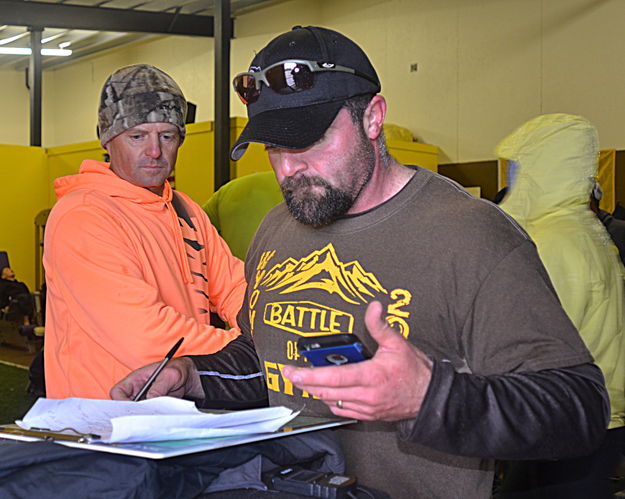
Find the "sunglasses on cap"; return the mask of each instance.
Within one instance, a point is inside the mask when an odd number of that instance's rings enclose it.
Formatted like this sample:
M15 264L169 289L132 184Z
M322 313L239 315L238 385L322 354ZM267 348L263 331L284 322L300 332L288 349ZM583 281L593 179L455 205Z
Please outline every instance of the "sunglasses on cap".
M238 74L233 80L234 90L245 105L251 104L257 100L260 94L260 86L261 82L273 91L282 95L308 90L314 87L315 81L315 73L331 71L347 73L364 78L378 86L377 80L370 76L351 68L328 62L320 62L305 60L290 59L275 63L260 71L251 71Z

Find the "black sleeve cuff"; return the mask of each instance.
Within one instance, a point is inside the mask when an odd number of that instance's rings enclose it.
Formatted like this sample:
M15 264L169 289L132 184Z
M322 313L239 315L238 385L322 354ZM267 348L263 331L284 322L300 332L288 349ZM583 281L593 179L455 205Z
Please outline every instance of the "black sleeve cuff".
M242 335L231 342L221 351L209 355L189 356L197 369L205 396L203 400L195 402L200 408L223 409L247 409L268 406L267 390L264 375L261 369L252 341L248 336Z
M601 443L609 418L609 403L601 372L593 363L566 368L488 376L459 373L448 362L434 362L431 381L420 411L416 418L398 423L398 434L401 439L425 445L443 452L472 457L503 459L544 459L574 457L591 453Z

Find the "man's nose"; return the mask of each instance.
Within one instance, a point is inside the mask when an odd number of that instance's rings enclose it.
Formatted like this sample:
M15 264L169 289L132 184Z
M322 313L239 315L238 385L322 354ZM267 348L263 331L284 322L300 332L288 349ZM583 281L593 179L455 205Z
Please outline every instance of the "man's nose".
M155 159L161 156L161 146L159 138L157 135L148 135L145 153L150 157Z
M270 161L277 175L278 179L288 177L292 177L301 172L307 169L307 163L302 153L295 151L290 151L286 149L278 149L270 152Z

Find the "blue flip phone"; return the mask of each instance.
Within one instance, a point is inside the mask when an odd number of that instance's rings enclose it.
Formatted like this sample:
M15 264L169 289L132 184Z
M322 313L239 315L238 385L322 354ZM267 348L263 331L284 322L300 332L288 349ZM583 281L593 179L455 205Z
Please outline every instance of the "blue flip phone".
M314 366L333 366L362 361L371 358L371 354L357 336L353 334L331 334L329 335L320 335L307 337L303 337L298 340L298 351Z

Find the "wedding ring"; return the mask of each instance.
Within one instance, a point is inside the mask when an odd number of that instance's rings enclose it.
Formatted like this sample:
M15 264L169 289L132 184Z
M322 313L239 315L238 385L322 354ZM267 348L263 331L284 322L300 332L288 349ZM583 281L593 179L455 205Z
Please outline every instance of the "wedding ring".
M343 409L343 401L341 400L337 400L336 405L339 409Z

